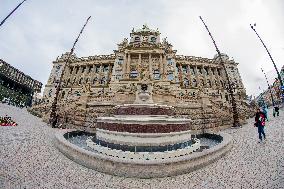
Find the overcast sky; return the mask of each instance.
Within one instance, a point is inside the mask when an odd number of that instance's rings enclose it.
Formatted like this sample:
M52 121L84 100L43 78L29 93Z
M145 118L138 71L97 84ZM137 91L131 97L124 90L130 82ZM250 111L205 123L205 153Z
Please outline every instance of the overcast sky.
M128 37L132 28L140 28L145 22L153 29L159 28L162 37L167 37L168 41L173 45L179 55L199 56L211 58L216 54L215 49L207 33L198 16L202 16L213 34L221 52L226 53L239 63L239 69L248 95L260 93L259 87L263 89L267 88L260 67L269 73L269 78L277 77L270 60L265 50L249 26L250 23L257 23L256 29L267 45L280 71L284 63L284 0L202 0L198 1L190 0L146 0L140 1L128 0L28 0L0 27L0 58L46 85L52 66L52 62L58 56L70 49L77 35L88 16L92 16L91 20L77 45L75 52L78 56L88 56L102 54L111 54L117 48L116 44L122 41L123 37ZM9 13L21 0L0 0L0 20L4 19Z

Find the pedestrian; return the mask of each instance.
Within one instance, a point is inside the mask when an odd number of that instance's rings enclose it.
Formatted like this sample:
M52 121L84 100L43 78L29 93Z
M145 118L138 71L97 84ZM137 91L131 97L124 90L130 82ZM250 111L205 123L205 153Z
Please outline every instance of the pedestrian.
M267 122L268 120L268 112L266 107L265 104L262 108L263 113L265 114L266 120Z
M273 110L273 115L275 118L276 115L279 116L279 107L276 105Z
M266 137L264 130L265 122L265 120L266 118L264 113L260 111L260 109L258 108L256 113L255 116L255 121L254 126L258 128L259 140L258 144L259 143L262 142L262 134L265 141Z

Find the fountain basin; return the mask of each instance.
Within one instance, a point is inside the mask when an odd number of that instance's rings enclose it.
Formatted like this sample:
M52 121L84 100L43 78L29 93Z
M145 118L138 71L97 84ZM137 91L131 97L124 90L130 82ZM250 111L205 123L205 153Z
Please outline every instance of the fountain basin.
M193 171L209 164L217 160L226 154L232 148L232 138L229 134L223 133L209 135L217 137L218 141L222 140L221 142L211 148L186 154L182 154L170 156L165 156L171 153L165 153L160 156L162 158L146 159L134 160L129 156L121 156L115 157L111 156L107 153L103 153L103 151L98 151L88 147L85 140L84 147L73 144L67 140L68 134L70 137L75 130L61 130L56 133L55 142L56 147L65 155L72 160L86 167L109 174L126 177L148 178L172 176L187 173ZM163 155L164 159L162 159Z

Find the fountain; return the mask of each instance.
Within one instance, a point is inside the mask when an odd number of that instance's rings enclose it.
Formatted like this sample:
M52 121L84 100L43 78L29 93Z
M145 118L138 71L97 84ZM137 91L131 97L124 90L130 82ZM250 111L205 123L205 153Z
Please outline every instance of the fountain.
M174 118L174 108L170 106L154 104L152 98L152 89L150 84L144 83L140 83L136 92L136 99L134 104L127 104L116 106L114 116L110 117L97 117L96 134L87 136L83 139L84 145L80 147L72 145L64 138L73 138L80 134L73 133L71 137L69 131L65 131L65 133L57 134L57 148L70 158L83 165L106 173L120 176L146 178L170 176L189 172L218 158L230 149L231 145L231 141L229 136L225 134L218 135L220 144L216 145L217 149L212 148L207 150L201 151L200 139L192 138L190 128L191 120L183 118ZM211 154L209 157L207 153Z

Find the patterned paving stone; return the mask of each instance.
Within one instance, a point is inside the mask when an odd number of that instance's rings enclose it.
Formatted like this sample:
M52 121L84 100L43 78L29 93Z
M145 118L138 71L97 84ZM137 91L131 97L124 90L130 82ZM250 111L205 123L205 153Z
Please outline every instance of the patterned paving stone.
M61 188L75 188L102 189L106 188L123 189L153 189L157 188L170 189L188 188L205 189L250 188L273 189L284 188L284 112L278 117L274 118L270 114L270 120L267 124L266 132L267 134L267 141L261 144L257 143L257 129L253 127L253 119L248 120L248 124L239 129L228 129L223 132L231 134L234 138L233 149L225 156L216 162L196 171L186 174L171 177L151 179L142 179L118 177L105 174L84 167L72 161L59 152L53 145L54 134L56 130L49 127L38 118L31 115L24 109L20 109L15 107L0 104L0 116L7 115L20 124L16 127L0 127L0 188L10 189L21 188L46 188L50 189Z

